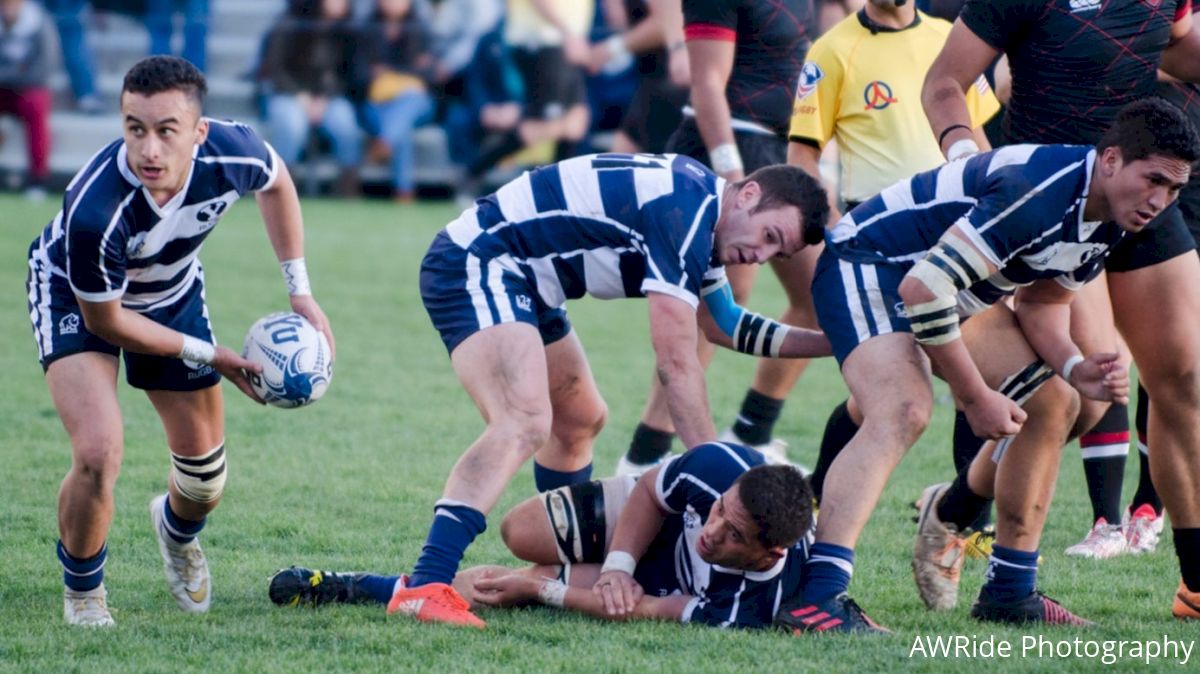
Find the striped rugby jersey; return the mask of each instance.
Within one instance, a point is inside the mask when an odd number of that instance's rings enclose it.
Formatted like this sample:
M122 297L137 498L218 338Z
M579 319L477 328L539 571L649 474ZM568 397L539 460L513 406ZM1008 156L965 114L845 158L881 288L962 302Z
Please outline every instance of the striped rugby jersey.
M714 257L713 238L725 182L694 159L679 155L603 154L578 157L529 171L478 202L445 230L455 244L470 251L482 264L496 263L526 279L551 309L587 294L602 299L645 296L649 292L666 293L697 307L702 283L724 278L724 269Z
M894 264L908 267L924 257L950 227L958 224L967 237L999 271L970 289L989 288L976 294L993 302L998 296L996 289L1006 293L1040 279L1053 278L1066 288L1077 289L1100 272L1106 254L1125 233L1114 222L1087 222L1082 217L1096 154L1092 146L1038 145L1015 145L972 156L893 184L846 215L825 234L827 243L840 259L862 264Z
M682 621L722 627L756 628L770 626L781 603L798 592L804 564L808 558L811 534L800 540L770 569L763 571L746 571L709 564L699 556L696 545L704 523L719 496L728 490L742 473L764 462L762 454L748 447L721 443L706 443L673 458L660 469L655 490L659 506L670 513L664 523L663 531L681 531L675 544L675 574L680 592L694 596L683 612Z
M170 306L185 295L201 272L197 256L203 242L223 214L244 193L269 188L274 182L280 162L273 149L247 125L210 119L207 140L195 148L191 172L182 190L163 207L156 204L127 163L127 149L123 140L117 140L100 150L71 180L63 200L63 208L32 243L29 254L47 265L54 277L65 279L78 298L95 303L120 299L123 306L142 313Z

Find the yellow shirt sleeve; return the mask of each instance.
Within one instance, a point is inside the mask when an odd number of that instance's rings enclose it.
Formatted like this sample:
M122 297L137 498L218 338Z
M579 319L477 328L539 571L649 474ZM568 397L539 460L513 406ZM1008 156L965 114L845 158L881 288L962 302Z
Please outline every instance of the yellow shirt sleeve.
M1000 107L999 102L984 76L980 75L976 81L966 92L967 105L972 127L976 128L980 127L999 111Z
M838 114L843 75L842 65L823 39L818 39L810 49L798 80L789 131L789 139L810 139L816 142L822 150L833 136L836 118Z

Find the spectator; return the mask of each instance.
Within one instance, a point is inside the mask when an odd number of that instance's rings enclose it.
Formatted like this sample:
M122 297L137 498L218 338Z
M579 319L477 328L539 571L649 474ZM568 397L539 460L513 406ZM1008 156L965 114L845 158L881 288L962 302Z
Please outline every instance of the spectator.
M174 30L174 16L182 10L184 20L182 57L190 62L203 72L206 68L206 45L209 16L209 0L146 0L146 23L150 38L150 55L172 55L171 41Z
M25 128L29 170L26 185L26 195L33 200L45 199L44 184L49 172L48 162L50 150L49 118L52 96L46 84L50 73L50 57L53 47L50 19L39 5L23 0L0 0L0 114L12 114L20 118Z
M429 119L433 111L433 104L426 83L432 61L426 49L426 27L412 11L412 0L378 0L371 18L368 45L370 51L371 79L365 111L368 130L384 144L391 159L393 196L398 202L411 202L414 198L413 159L413 134L415 127Z
M268 37L261 73L268 94L266 115L270 140L285 163L292 165L298 161L313 126L327 136L340 171L334 191L341 196L355 196L361 193L358 172L362 157L361 133L352 99L361 98L364 77L358 44L360 33L349 20L350 0L292 0L287 12Z
M450 156L455 163L467 166L479 157L479 147L493 144L492 137L499 138L513 130L520 122L524 95L523 84L503 40L499 29L487 33L479 42L468 67L442 87L443 100L446 104L444 125L447 133Z
M45 7L53 14L58 33L64 65L69 77L73 96L78 110L87 114L101 114L105 109L103 103L96 94L94 73L92 69L93 57L88 47L81 15L88 4L88 0L44 0Z

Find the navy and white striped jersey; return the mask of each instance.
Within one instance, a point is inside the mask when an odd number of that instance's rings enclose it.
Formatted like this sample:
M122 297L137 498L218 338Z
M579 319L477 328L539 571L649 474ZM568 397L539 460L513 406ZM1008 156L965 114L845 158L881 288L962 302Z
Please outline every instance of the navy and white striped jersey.
M976 293L992 302L999 294L1040 279L1053 278L1065 287L1076 289L1098 274L1108 251L1125 233L1114 223L1084 221L1083 213L1097 152L1090 146L1044 145L1014 145L955 161L890 186L849 213L825 233L827 243L840 259L862 264L893 264L908 267L924 257L950 227L956 225L999 271L970 289L986 286L993 291Z
M759 628L771 625L781 603L799 591L803 566L808 557L811 535L799 540L771 569L754 572L708 564L698 554L696 545L704 523L716 501L747 470L764 462L762 454L747 447L722 443L706 443L672 459L660 469L656 485L656 494L660 507L671 513L663 528L681 531L675 544L674 558L676 579L681 591L694 597L684 610L682 620L721 627Z
M163 207L156 204L127 163L127 147L122 139L103 147L73 178L64 197L62 209L32 244L29 254L45 263L55 277L66 279L77 298L94 303L119 299L125 307L141 312L167 307L184 297L201 272L197 256L204 240L226 209L245 193L270 187L274 182L280 162L273 149L250 128L241 124L210 119L207 140L196 148L190 174L182 190Z
M724 270L714 258L713 237L725 182L692 158L675 155L598 154L578 157L529 171L478 202L445 230L457 246L468 250L484 264L493 261L525 277L547 306L554 308L586 294L602 299L645 296L649 291L673 295L697 308L703 280L724 277Z

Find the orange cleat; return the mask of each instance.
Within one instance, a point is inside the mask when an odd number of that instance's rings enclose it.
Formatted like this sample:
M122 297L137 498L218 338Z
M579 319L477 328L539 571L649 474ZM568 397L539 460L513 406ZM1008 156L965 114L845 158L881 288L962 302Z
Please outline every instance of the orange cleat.
M1180 585L1174 600L1172 612L1175 618L1183 620L1200 620L1200 592L1191 592L1181 580Z
M399 614L408 615L424 622L434 622L483 629L487 624L471 612L468 602L452 587L444 583L432 583L412 588L402 587L395 592L388 604L387 615Z

